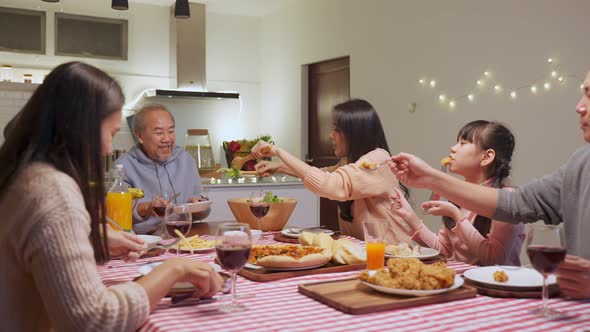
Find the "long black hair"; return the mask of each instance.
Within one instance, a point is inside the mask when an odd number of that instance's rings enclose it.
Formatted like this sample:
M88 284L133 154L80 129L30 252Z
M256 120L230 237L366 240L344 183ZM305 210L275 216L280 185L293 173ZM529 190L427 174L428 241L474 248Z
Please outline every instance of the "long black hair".
M90 240L94 249L96 262L102 263L108 260L106 232L104 232L105 222L103 161L101 151L101 123L110 115L121 110L124 102L124 96L120 86L113 78L95 67L79 62L69 62L56 67L45 79L5 131L5 141L0 150L0 159L2 163L0 174L0 195L4 195L9 186L23 168L34 162L47 162L60 171L72 177L80 187L91 222Z
M465 125L459 132L457 136L457 141L463 140L475 144L480 150L484 151L490 149L495 150L495 157L487 171L487 179L495 178L492 187L497 188L501 188L505 186L510 173L511 167L510 163L515 145L515 138L509 129L500 123L481 120L476 120ZM474 221L474 226L482 236L486 237L491 228L491 219L480 215L477 215ZM454 227L454 219L444 216L443 220L445 224L449 229Z
M342 133L346 139L348 148L347 163L355 163L359 158L373 150L380 148L390 152L383 128L378 114L372 105L368 101L361 99L352 99L334 107L333 114L333 126L336 131ZM353 201L339 202L340 210L340 216L343 220L352 221L351 206ZM409 189L400 183L400 187L406 197L409 197Z

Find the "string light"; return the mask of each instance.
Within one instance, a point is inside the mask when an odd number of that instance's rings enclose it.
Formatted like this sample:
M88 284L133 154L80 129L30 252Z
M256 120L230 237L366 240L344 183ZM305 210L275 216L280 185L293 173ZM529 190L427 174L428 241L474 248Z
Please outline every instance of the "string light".
M536 95L539 91L539 86L542 86L545 91L549 91L553 86L566 86L568 81L573 78L583 82L578 76L566 73L560 70L560 64L555 62L553 58L550 57L545 59L551 68L543 75L532 81L511 87L506 87L506 91L510 91L509 95L512 100L517 99L519 91L525 89L530 89L531 94ZM439 103L448 105L449 108L455 108L462 99L466 99L472 103L476 100L476 95L490 90L500 96L505 87L497 80L493 78L492 71L486 70L480 78L475 81L475 85L470 88L466 93L453 96L448 96L443 93L438 95ZM418 81L421 86L429 84L431 88L437 87L437 82L431 78L422 78ZM559 85L556 83L552 85L551 80L561 83ZM583 83L579 88L584 89Z

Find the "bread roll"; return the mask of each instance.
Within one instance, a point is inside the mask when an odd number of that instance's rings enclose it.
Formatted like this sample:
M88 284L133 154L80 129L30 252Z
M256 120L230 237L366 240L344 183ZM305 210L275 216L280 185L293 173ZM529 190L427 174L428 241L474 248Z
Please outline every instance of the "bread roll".
M298 239L300 244L303 245L313 246L316 236L316 234L309 232L303 232L299 234Z
M315 235L313 243L313 246L319 247L332 250L331 249L334 242L333 238L329 235L325 233L321 233L317 234L313 234Z
M366 251L358 245L352 243L350 244L345 244L341 246L340 251L342 257L345 262L350 265L357 264L366 263Z

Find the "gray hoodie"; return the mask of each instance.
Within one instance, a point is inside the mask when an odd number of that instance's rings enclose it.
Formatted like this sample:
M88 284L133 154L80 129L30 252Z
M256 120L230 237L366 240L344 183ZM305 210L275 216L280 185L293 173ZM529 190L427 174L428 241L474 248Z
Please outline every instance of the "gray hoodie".
M126 177L125 182L131 187L139 188L143 190L145 194L144 198L140 199L138 203L147 202L151 201L155 193L166 191L173 194L180 193L179 197L175 200L177 203L186 202L193 197L199 197L202 189L198 172L194 159L181 147L175 146L171 156L168 160L160 162L149 159L138 144L125 154L115 161L115 165L119 164L123 165ZM133 214L134 231L138 233L148 233L159 229L161 221L159 217L150 216L145 218L140 216L137 212L136 203Z

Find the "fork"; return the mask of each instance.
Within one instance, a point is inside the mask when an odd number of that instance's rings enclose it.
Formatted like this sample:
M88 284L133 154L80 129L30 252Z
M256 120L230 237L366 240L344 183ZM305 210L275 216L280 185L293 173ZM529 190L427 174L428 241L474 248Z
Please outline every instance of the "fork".
M321 226L313 227L303 228L295 230L291 229L289 229L289 232L295 234L300 234L305 231L315 229L325 229L326 225L319 225Z
M433 191L430 196L428 200L429 201L436 200L440 200L440 195L436 193ZM441 165L440 167L440 171L446 174L447 172L448 174L448 165ZM427 215L430 214L429 209L423 209L422 213L423 215Z
M360 168L365 171L368 172L374 172L380 167L386 164L390 160L388 159L380 163L374 164L374 167L372 168L363 167L362 165L362 163Z
M178 238L176 239L170 243L166 244L160 244L156 243L148 245L146 253L154 249L168 249L172 247L182 240L183 239Z

